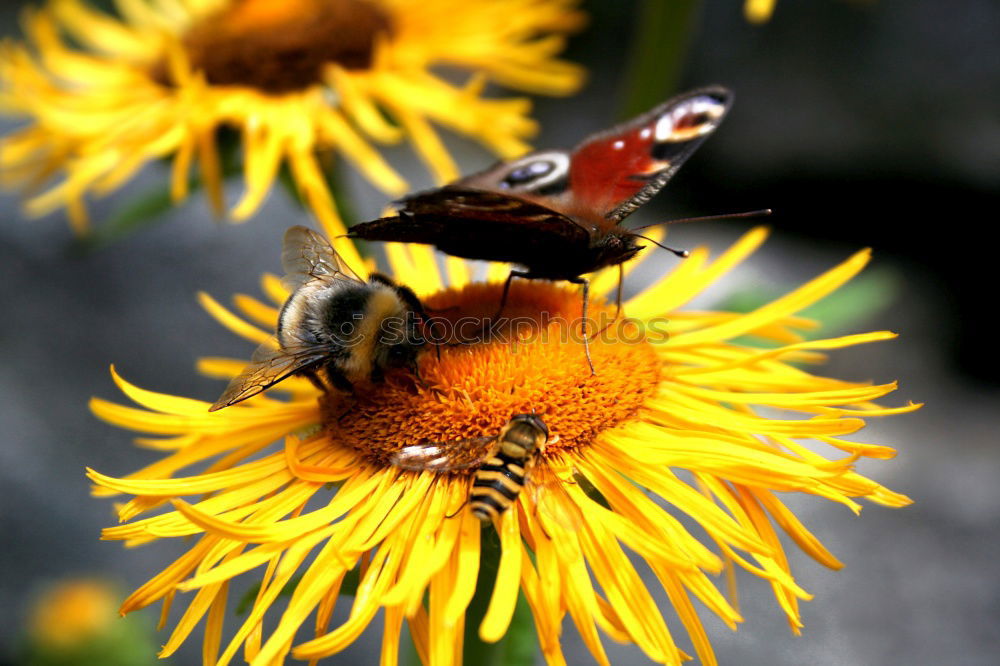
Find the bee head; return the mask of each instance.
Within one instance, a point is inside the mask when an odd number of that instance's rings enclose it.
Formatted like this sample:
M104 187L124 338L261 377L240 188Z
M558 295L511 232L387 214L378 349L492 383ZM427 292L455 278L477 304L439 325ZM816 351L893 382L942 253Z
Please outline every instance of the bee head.
M426 342L420 331L418 316L411 311L397 310L395 316L383 318L380 323L375 344L371 378L376 381L381 379L386 369L407 367L416 371L416 359L419 352Z
M419 349L422 345L422 341L418 342L414 341L409 343L405 342L387 347L386 356L386 364L391 367L401 367L412 366L416 358Z

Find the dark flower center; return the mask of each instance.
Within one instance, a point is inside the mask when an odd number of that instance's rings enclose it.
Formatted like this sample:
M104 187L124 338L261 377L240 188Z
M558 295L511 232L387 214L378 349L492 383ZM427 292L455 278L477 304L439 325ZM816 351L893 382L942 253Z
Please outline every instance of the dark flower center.
M392 31L388 17L373 3L362 0L238 0L226 9L197 23L183 36L183 43L194 70L203 72L208 82L214 85L250 86L266 93L278 94L304 89L323 80L323 67L333 62L347 69L362 69L370 66L377 36Z

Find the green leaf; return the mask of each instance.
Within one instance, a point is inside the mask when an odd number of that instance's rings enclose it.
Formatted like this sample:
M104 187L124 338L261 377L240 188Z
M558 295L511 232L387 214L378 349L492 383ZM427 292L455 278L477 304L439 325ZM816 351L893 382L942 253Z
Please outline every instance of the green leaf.
M237 616L246 615L253 606L255 602L261 586L261 582L257 582L247 590L238 603L234 611ZM279 593L278 598L289 597L293 594L301 579L302 574L292 577Z
M897 272L890 269L880 269L865 273L851 281L829 296L802 311L802 316L817 320L822 325L814 334L821 332L825 335L843 333L861 326L892 305L898 297L901 279Z
M132 199L88 235L79 239L74 246L74 250L80 253L89 253L106 247L129 236L138 231L152 226L165 219L164 214L175 207L170 195L169 185L151 189ZM192 192L200 188L200 182L192 180L189 185Z
M241 598L234 611L236 615L240 616L244 615L252 608L261 587L261 583L257 582L250 587ZM340 596L352 596L356 594L360 579L360 570L358 566L346 573L342 582L340 590ZM302 578L301 574L291 578L278 594L278 598L290 597L294 592Z
M497 666L523 666L535 663L536 648L537 642L534 623L531 610L524 595L522 590L518 596L517 602L512 620L504 639L500 641L497 656L493 663Z
M156 657L157 648L161 641L157 637L153 623L141 614L132 614L125 618L111 617L107 626L92 636L72 645L48 645L39 643L35 638L27 634L20 637L17 649L17 663L23 666L149 666L169 664L174 662L161 660Z
M537 643L531 611L522 593L520 593L512 620L505 636L496 643L486 643L480 640L478 633L480 624L487 611L498 571L501 552L499 537L491 526L486 526L483 531L481 545L480 567L474 596L467 610L463 651L463 663L481 666L521 666L534 663Z
M283 163L279 168L278 177L278 181L291 201L297 205L302 210L306 210L306 203L300 192L289 167L287 163Z
M105 221L94 229L88 236L80 238L75 244L74 250L79 253L86 254L106 247L129 236L142 229L151 227L164 219L164 214L175 207L170 192L170 184L168 180L161 185L151 188L127 201ZM220 159L223 180L226 181L242 174L242 166L239 155L240 142L238 132L224 128L218 132L216 138ZM188 197L202 189L202 182L199 177L191 176L188 181Z

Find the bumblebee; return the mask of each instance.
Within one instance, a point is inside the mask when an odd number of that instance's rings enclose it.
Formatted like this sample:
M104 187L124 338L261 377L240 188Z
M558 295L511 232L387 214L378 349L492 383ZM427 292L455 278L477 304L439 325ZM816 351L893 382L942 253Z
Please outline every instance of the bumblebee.
M449 442L434 442L404 447L392 457L392 463L401 469L414 470L456 471L477 467L468 502L474 515L484 522L497 519L514 504L523 488L528 484L539 457L549 439L549 430L541 418L534 414L519 414L512 417L496 436L462 439ZM539 484L533 483L533 487L540 488Z
M389 368L409 367L415 371L417 355L425 342L420 332L420 323L427 319L422 304L411 290L379 274L372 274L366 282L354 273L324 238L304 226L292 226L284 236L282 263L286 274L282 282L291 294L280 311L276 335L257 349L245 370L233 380L209 411L215 411L246 400L292 375L303 375L323 390L337 389L351 393L359 383L379 382Z

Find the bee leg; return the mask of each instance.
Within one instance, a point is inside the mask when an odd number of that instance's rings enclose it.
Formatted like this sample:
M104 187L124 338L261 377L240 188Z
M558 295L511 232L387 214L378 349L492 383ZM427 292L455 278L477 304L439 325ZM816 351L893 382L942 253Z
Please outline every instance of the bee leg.
M356 402L353 396L348 396L346 401L348 406L337 416L337 422L342 425L343 419L354 411L355 403Z
M409 370L413 373L415 378L422 388L429 389L430 387L421 375L416 357L409 362Z
M589 343L589 338L587 330L588 321L589 282L586 278L580 277L569 279L567 281L574 284L581 284L583 288L582 291L582 330L584 347L586 359L590 369L591 375L595 375L596 373L591 357Z
M469 499L468 495L461 505L452 513L446 516L446 519L450 519L460 514L465 507L469 503Z
M544 525L539 516L538 509L538 501L534 502L533 513L535 520L542 532L549 541L553 540L551 536L545 528Z
M353 395L354 393L354 385L345 377L341 373L329 371L327 374L328 379L335 388L345 393Z
M329 392L329 388L320 378L318 374L314 371L309 371L302 373L312 384L322 392L325 393Z

